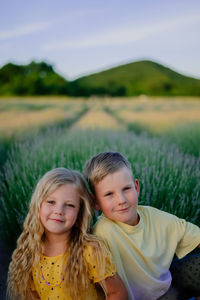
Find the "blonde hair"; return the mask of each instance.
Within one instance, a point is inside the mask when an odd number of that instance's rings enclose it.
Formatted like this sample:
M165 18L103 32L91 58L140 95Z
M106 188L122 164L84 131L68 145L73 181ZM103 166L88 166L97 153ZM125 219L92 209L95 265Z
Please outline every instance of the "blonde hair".
M66 251L69 251L70 255L65 266L63 266L64 276L64 284L67 288L72 299L81 299L81 295L85 293L89 284L88 270L88 266L84 258L84 253L86 245L90 244L94 249L101 277L104 273L105 263L104 259L105 255L105 248L97 237L89 233L91 214L91 199L86 187L84 180L80 173L76 171L68 170L64 168L56 168L46 173L38 182L30 202L29 211L25 220L22 233L17 242L17 247L12 256L12 260L9 266L7 296L8 299L18 299L23 300L32 298L30 289L32 277L32 268L38 265L40 260L40 256L44 251L44 244L43 242L45 237L44 228L40 221L40 208L41 204L46 197L52 193L59 187L68 183L73 183L76 187L80 197L80 207L77 219L75 225L72 227Z
M124 167L128 168L132 175L132 172L130 164L125 157L124 157L118 152L113 152L109 151L111 152L103 152L94 156L86 162L83 168L83 173L86 179L93 194L95 194L95 185L101 181L104 177L117 171Z

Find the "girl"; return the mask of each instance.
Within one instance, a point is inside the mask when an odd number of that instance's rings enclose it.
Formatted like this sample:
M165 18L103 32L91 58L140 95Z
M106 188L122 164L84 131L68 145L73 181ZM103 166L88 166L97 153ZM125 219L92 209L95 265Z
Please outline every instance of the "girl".
M122 300L127 299L127 292L112 263L108 252L101 241L96 236L89 234L89 228L91 213L90 197L88 193L82 177L78 172L68 170L64 168L56 168L46 173L38 183L32 197L28 214L24 223L24 229L17 243L17 249L13 252L12 260L9 267L7 295L9 299L18 299L22 300L33 299L57 299L68 300L82 299L86 300L105 299L109 299ZM101 297L103 289L105 296Z

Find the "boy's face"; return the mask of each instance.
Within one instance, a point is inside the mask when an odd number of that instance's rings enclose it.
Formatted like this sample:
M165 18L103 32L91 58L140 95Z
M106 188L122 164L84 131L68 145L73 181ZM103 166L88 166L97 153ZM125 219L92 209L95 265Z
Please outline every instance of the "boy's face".
M106 217L110 219L115 221L119 221L125 223L129 225L136 225L139 221L139 217L137 213L137 208L139 192L139 184L138 180L133 180L131 172L128 168L124 167L115 172L104 177L99 183L95 185L95 191L97 204L96 205L96 209L101 209Z

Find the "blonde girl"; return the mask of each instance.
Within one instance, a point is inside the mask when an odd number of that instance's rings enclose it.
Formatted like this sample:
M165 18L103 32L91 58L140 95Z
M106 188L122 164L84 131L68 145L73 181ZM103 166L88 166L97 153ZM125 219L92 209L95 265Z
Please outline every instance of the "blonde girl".
M127 292L112 263L108 252L101 241L96 236L89 234L89 229L91 214L90 196L87 191L83 178L79 172L68 170L64 168L56 168L46 173L39 181L33 194L31 199L29 211L25 220L23 231L17 242L17 247L12 256L12 260L9 267L7 295L9 299L25 300L29 299L60 300L75 300L82 299L86 300L104 299L123 300L127 299Z

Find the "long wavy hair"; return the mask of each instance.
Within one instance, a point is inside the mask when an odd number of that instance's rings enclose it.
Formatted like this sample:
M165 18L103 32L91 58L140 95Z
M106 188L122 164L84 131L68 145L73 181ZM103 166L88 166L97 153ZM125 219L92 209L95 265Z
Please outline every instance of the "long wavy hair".
M72 228L69 237L66 247L66 251L70 254L65 265L63 259L63 264L64 284L67 288L67 293L74 299L84 299L89 283L89 270L88 265L84 257L85 248L89 245L93 248L95 255L97 259L98 269L103 279L105 264L105 249L101 240L94 235L90 234L91 206L91 198L86 186L83 178L79 172L70 170L63 168L55 168L44 175L37 184L31 199L28 213L23 226L23 230L17 242L17 248L13 253L11 262L9 266L8 279L7 298L12 300L17 299L23 300L32 299L32 294L30 289L32 277L32 271L33 267L37 266L40 260L40 256L44 251L44 245L45 235L44 228L40 220L40 207L42 202L59 187L68 183L74 184L80 197L80 208L76 222Z

